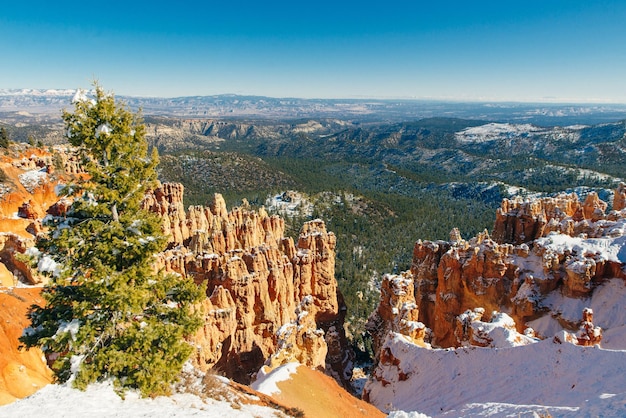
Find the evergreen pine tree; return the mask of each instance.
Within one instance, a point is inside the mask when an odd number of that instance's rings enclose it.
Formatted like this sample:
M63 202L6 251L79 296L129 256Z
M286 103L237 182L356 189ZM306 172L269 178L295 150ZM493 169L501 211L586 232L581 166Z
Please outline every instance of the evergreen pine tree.
M2 127L0 130L0 147L3 148L8 148L9 146L9 140L7 131L5 127Z
M158 216L139 209L146 189L155 185L158 157L155 150L149 158L142 120L122 105L117 105L113 95L106 93L96 83L95 100L84 98L75 101L74 113L63 113L69 142L81 150L84 167L91 178L72 187L76 198L65 217L55 218L48 222L50 229L48 237L40 240L37 246L42 252L39 259L39 270L49 273L51 280L42 293L47 302L44 307L33 306L29 314L32 324L21 340L27 347L40 346L50 358L57 356L52 367L59 382L71 380L75 387L83 389L90 383L111 378L118 388L137 388L145 395L166 394L193 348L184 339L201 325L192 305L199 300L201 292L193 282L176 275L153 271L154 254L164 250L167 241L161 232Z

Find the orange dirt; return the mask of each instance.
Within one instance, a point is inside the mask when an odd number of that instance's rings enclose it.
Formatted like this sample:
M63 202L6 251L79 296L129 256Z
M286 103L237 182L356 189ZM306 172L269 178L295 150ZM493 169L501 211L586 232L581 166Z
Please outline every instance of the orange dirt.
M386 415L372 405L353 396L337 384L334 379L316 370L303 366L299 366L296 373L291 375L289 380L278 382L277 385L281 392L271 397L290 407L298 408L304 412L304 416L308 418L365 417L382 417Z
M31 324L26 315L29 307L33 304L41 304L45 301L40 295L41 288L0 288L0 354L0 405L8 404L16 400L30 395L52 381L52 374L43 359L43 354L39 349L19 350L20 343L18 339L22 334L23 330Z

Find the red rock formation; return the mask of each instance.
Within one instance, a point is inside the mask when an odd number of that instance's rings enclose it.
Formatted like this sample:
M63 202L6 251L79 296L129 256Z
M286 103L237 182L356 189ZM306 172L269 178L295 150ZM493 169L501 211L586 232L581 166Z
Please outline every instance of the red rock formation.
M189 233L183 201L184 185L176 183L166 183L157 188L151 193L147 193L143 203L143 208L148 209L157 214L163 219L163 233L168 236L168 242L172 245L179 245L189 238Z
M415 298L420 314L420 320L425 323L433 324L435 315L435 298L438 279L438 268L441 258L451 247L450 243L443 241L434 241L436 242L418 240L414 246L411 272L413 276L415 287Z
M366 328L372 336L375 353L379 353L382 345L389 332L396 332L404 335L417 345L426 346L425 339L427 330L424 324L418 321L419 313L414 292L415 287L412 274L408 271L399 275L385 275L381 283L381 298L378 307L369 317Z
M582 323L576 336L578 345L587 346L593 346L600 343L602 339L602 331L600 327L595 327L593 323L593 311L589 308L584 308L582 316Z
M18 217L19 217L32 220L39 219L43 217L33 206L31 202L32 201L30 201L23 203L18 209Z
M481 306L488 311L499 310L505 306L510 306L510 293L513 288L515 276L515 268L510 261L510 256L513 250L511 245L500 245L490 239L486 232L469 242L460 241L455 244L441 257L438 267L438 278L435 299L433 323L426 323L433 331L435 338L435 343L442 346L456 346L459 342L454 333L456 317L466 310Z
M6 278L4 281L8 282L7 286L15 286L19 280L26 284L34 285L42 283L43 278L36 274L24 260L19 255L25 253L26 249L34 245L34 240L30 240L24 239L15 234L9 233L0 233L0 261L4 267Z
M216 195L210 207L191 207L186 213L183 206L184 187L178 184L165 184L146 196L144 207L157 213L163 218L163 228L169 236L169 249L158 257L157 267L191 277L204 289L208 298L198 307L205 319L205 325L194 338L197 364L204 368L214 367L242 382L247 382L264 362L278 364L293 358L313 367L327 368L341 382L347 385L350 375L346 371L350 358L343 327L346 309L334 278L335 236L327 231L323 222L318 220L305 224L297 243L284 236L284 221L276 216L269 216L264 210L252 211L246 206L228 212L222 195ZM31 149L16 158L1 157L0 166L15 187L0 189L0 231L18 231L10 234L0 234L0 278L3 285L12 286L18 279L35 284L38 280L20 254L34 243L34 233L40 232L40 218L47 212L62 216L70 205L68 200L59 201L55 191L58 181L65 182L67 173L58 172L59 160L42 150ZM33 178L43 180L26 188L20 182L20 175L34 169L43 170ZM61 160L71 172L82 173L75 157L69 156ZM294 330L289 338L278 330L290 328ZM20 207L23 218L13 217Z
M0 169L8 179L0 186L0 260L3 284L13 286L19 281L29 284L40 284L45 279L33 272L29 264L19 255L34 245L36 235L43 231L41 220L48 210L60 211L70 205L66 198L59 202L59 197L56 192L59 185L72 179L72 173L55 169L55 159L77 161L71 150L63 147L56 148L53 155L49 150L18 145L13 145L0 158Z
M583 214L583 218L591 220L595 222L599 220L604 218L606 209L608 205L605 201L600 200L596 192L590 192L587 196L583 204L582 208Z
M504 310L510 315L521 333L526 327L526 322L544 315L544 308L540 301L549 293L558 289L566 297L586 297L606 279L619 278L626 279L626 270L623 262L615 253L621 250L620 238L626 234L626 212L622 210L604 214L607 206L595 193L590 193L582 205L574 195L560 195L556 197L531 200L505 200L498 212L494 235L498 235L503 242L493 239L485 232L468 241L463 241L457 231L453 231L450 242L417 241L410 275L414 283L414 301L418 308L420 321L432 330L432 342L440 347L457 346L468 336L459 332L458 316L479 307L488 312ZM388 297L385 280L383 281L380 305L370 320L375 342L385 337L385 332L378 336L377 331L394 329L394 317L387 312L397 303ZM561 321L564 326L573 327L571 319Z
M620 183L615 191L613 205L613 210L620 211L626 208L626 183Z
M0 290L0 354L0 406L12 402L18 398L28 396L52 381L52 373L45 364L41 350L35 348L28 350L19 350L20 343L18 339L22 334L24 329L30 325L26 314L31 305L45 303L40 295L40 289L13 288Z
M531 241L545 235L556 228L559 222L566 218L582 213L582 206L576 194L562 194L554 197L526 200L520 197L503 200L501 206L497 211L493 234L494 240L500 243L508 243L519 244Z
M183 189L181 185L165 184L146 197L144 207L163 216L163 230L170 235L170 249L160 256L158 264L167 270L191 277L204 288L211 301L202 307L207 323L193 340L198 348L197 364L204 369L214 367L239 382L248 383L252 375L267 361L274 366L294 359L312 367L327 368L345 384L350 378L345 372L349 358L343 326L345 308L334 277L336 237L327 231L321 219L304 223L297 244L291 239L284 237L284 221L276 216L270 216L263 210L253 211L246 207L236 208L228 212L222 195L216 194L210 207L192 206L187 213L182 209ZM215 304L216 294L222 302ZM217 311L224 317L215 317Z

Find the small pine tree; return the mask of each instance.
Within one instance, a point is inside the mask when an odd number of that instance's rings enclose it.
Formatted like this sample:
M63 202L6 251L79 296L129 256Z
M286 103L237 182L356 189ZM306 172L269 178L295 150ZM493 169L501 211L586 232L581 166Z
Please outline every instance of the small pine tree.
M70 143L81 150L84 166L91 179L72 187L78 195L65 217L51 220L49 237L37 242L42 255L39 261L40 268L51 275L51 283L44 288L43 295L47 302L43 307L33 306L29 314L33 326L20 339L28 347L39 346L49 355L57 356L52 367L59 382L71 380L75 387L83 389L90 383L111 378L118 388L138 388L144 396L166 393L192 351L192 346L184 340L202 324L192 308L202 294L194 282L176 275L153 272L154 254L164 250L167 240L162 236L159 218L139 208L147 188L155 186L158 157L155 150L149 158L142 120L122 105L117 105L112 94L105 93L96 83L95 100L83 98L76 101L74 113L63 112Z
M7 131L5 127L2 127L0 130L0 147L3 148L8 148L9 146L9 139Z

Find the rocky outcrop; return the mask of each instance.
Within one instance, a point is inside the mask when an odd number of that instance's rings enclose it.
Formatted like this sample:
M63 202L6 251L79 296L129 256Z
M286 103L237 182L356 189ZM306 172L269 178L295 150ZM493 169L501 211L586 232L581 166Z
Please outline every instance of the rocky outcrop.
M45 303L40 294L40 289L32 288L27 289L21 288L5 289L0 290L0 354L0 406L12 402L18 398L28 396L52 381L52 374L43 358L43 353L37 348L26 350L19 349L20 343L18 339L22 334L24 329L30 325L26 314L31 305Z
M488 319L483 308L474 308L476 309L466 311L456 318L456 322L455 335L462 346L475 346L495 348L500 348L515 347L530 344L538 341L534 336L533 329L527 328L523 334L517 332L517 328L513 319L508 315L494 310Z
M589 308L584 308L582 314L582 322L580 326L579 330L576 336L576 341L578 345L587 346L593 346L601 343L602 337L602 328L594 326L593 321L593 310Z
M550 199L504 201L499 211L493 238L486 231L469 240L463 240L456 229L451 232L449 241L418 241L415 245L411 270L396 276L385 276L381 284L380 304L369 319L367 328L373 338L376 355L374 366L363 391L363 398L385 411L398 409L438 414L459 395L454 390L445 403L441 401L442 388L462 387L463 391L476 386L476 377L489 370L498 370L495 381L500 382L503 369L523 370L513 381L525 379L527 365L542 361L546 370L554 367L570 369L578 365L563 366L562 352L567 349L573 355L596 355L604 350L572 350L569 345L596 346L602 341L602 329L594 324L592 309L584 308L582 322L572 307L596 305L611 313L596 317L608 327L607 336L613 331L623 346L622 331L625 319L620 305L626 293L626 209L606 213L607 205L591 192L581 204L575 196L565 195ZM423 341L414 341L400 324L405 316L429 329L423 336L433 347L449 348L444 350L424 349ZM477 350L476 346L488 348L518 348L507 350ZM530 388L543 379L545 372L539 379L533 378ZM426 395L423 391L432 386L437 387ZM573 390L578 382L564 389ZM559 356L546 355L551 351ZM506 359L498 363L499 356Z
M254 373L265 363L274 366L294 360L315 368L328 369L340 382L348 384L350 355L342 326L346 309L334 278L336 238L319 219L304 224L297 241L284 237L284 221L277 216L269 216L264 210L254 211L245 206L228 211L222 195L216 194L209 207L191 206L186 213L183 209L183 186L175 184L164 184L146 197L144 207L163 217L163 229L169 236L169 249L159 257L158 266L189 277L205 290L208 299L201 308L205 318L205 327L192 339L197 348L196 362L202 369L215 368L239 382L249 383Z
M16 286L19 282L30 285L43 284L44 278L31 268L29 264L20 255L25 253L27 249L34 245L34 240L22 238L15 234L4 232L0 234L0 262L5 273L2 281L3 285L9 287Z
M545 235L566 218L582 213L582 206L576 194L562 194L557 196L538 199L525 199L518 197L503 200L500 207L496 212L496 219L493 232L493 239L500 243L506 243L519 244L531 241Z
M193 206L186 211L183 204L184 188L179 184L164 184L146 195L143 207L157 213L163 221L163 228L169 239L168 249L157 258L155 267L190 277L205 291L207 297L197 308L206 321L191 342L196 346L195 361L203 369L214 368L241 382L248 383L251 377L264 363L276 365L295 360L311 367L325 369L347 387L350 379L350 354L343 327L346 308L334 277L336 239L321 220L306 222L297 241L284 237L285 222L277 216L270 216L262 209L253 212L247 205L228 211L222 195L216 195L209 207ZM0 235L0 278L3 286L12 287L19 281L35 285L40 281L23 255L34 243L35 235L42 231L41 218L47 213L62 215L72 202L57 195L58 185L67 182L73 174L81 174L80 166L71 154L61 157L30 147L19 154L1 157L0 165L7 178L0 188L0 231L12 231Z
M516 198L503 200L501 206L496 212L496 219L493 232L493 239L499 243L519 244L531 242L552 232L556 232L572 236L586 234L590 237L600 237L605 235L604 226L596 222L604 220L613 220L620 217L619 212L623 209L626 195L626 185L620 183L614 194L613 211L609 213L605 213L608 206L606 202L602 201L595 192L590 192L582 203L575 193L567 194L560 194L554 197L549 197L530 199Z
M620 183L616 190L615 190L613 206L613 210L620 211L626 208L626 183Z
M180 245L184 242L189 239L190 235L187 224L187 220L183 202L184 186L178 183L167 183L146 194L143 203L143 208L147 209L161 216L163 232L168 238L169 245Z
M443 347L459 346L468 341L479 341L466 333L470 330L467 314L464 322L459 323L459 316L479 308L484 312L503 311L509 315L520 333L524 332L529 322L547 315L550 309L544 300L554 291L567 298L586 298L591 296L596 288L609 279L626 279L625 257L626 209L606 213L607 205L594 193L589 193L583 203L574 195L559 195L553 198L504 200L497 214L493 237L486 231L467 241L463 240L457 230L452 232L450 241L419 241L415 244L411 271L403 274L406 280L412 279L414 297L401 302L416 304L420 322L433 331L431 343ZM387 282L383 280L380 305L370 318L372 333L378 347L388 331L398 332L394 316L388 313L398 302L388 296ZM561 317L561 312L550 313L565 329L576 330L576 320ZM614 207L619 207L620 189L615 194ZM377 330L386 330L379 335Z
M399 275L384 275L381 284L381 297L379 305L369 318L366 327L373 339L374 353L379 353L384 340L389 332L399 333L405 336L414 343L423 346L427 345L424 340L428 331L423 323L418 321L419 311L416 301L414 281L411 272L406 272Z
M67 147L56 147L52 149L44 149L15 144L0 157L0 169L3 175L0 184L0 274L3 286L13 286L20 282L31 285L45 283L46 279L41 275L37 275L31 268L25 257L21 256L28 248L33 246L37 235L43 231L42 218L48 213L62 213L70 204L69 199L60 199L57 193L61 186L82 172L76 156L72 150Z

